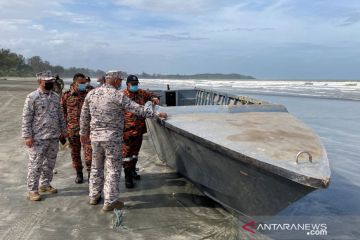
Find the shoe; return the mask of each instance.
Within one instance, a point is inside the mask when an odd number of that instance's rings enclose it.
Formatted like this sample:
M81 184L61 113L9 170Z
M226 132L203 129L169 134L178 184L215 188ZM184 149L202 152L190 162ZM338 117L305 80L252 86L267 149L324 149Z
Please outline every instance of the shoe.
M27 198L32 201L40 201L41 199L41 197L39 193L37 192L28 192Z
M99 195L94 198L95 199L90 199L89 202L90 205L97 205L101 199L101 194L99 194Z
M75 182L76 184L80 184L84 182L82 170L77 170L76 175L77 173L76 179L75 177Z
M128 188L134 188L133 178L132 173L132 169L130 168L124 168L125 176L125 187Z
M39 192L44 193L54 194L58 192L59 191L55 188L54 188L50 185L46 187L44 186L40 186L39 188Z
M103 209L102 207L103 211L112 211L114 209L122 209L124 207L124 203L118 200L116 201L111 204L104 204Z

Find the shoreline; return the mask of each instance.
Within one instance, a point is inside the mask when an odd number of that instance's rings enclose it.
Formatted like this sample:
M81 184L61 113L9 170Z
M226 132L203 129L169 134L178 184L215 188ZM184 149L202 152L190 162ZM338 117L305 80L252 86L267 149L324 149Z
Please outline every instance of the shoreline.
M250 235L240 229L244 223L213 201L199 192L194 185L176 173L159 160L148 137L144 136L144 141L140 152L139 161L141 180L137 181L134 189L125 189L123 175L121 180L120 199L125 202L122 219L123 227L113 229L113 223L115 215L113 212L108 213L101 211L103 200L100 205L92 206L88 204L88 184L74 184L75 172L71 165L70 150L66 148L59 151L55 169L59 172L54 175L52 185L60 190L58 194L44 196L41 202L31 202L26 199L27 151L21 136L21 114L26 95L37 88L37 82L21 78L17 78L10 81L0 80L0 169L1 174L0 185L2 191L0 195L0 206L2 210L0 214L0 239L99 239L175 239L210 238L215 236L219 238L244 239ZM260 235L251 235L252 239L265 239Z

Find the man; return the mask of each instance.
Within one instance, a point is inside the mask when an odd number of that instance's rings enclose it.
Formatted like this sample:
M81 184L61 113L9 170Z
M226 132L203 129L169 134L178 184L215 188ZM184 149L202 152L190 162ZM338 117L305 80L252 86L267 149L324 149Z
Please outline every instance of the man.
M125 176L125 184L126 188L134 188L133 178L139 181L140 177L136 171L136 163L137 165L139 151L141 147L143 138L143 134L146 133L146 129L145 118L134 114L130 112L126 111L125 114L125 121L123 137L122 153L123 159L123 164ZM136 75L129 75L126 82L127 88L123 91L126 96L140 105L145 105L146 101L151 101L155 104L159 104L159 100L156 95L152 93L138 88L139 81Z
M29 150L29 157L27 181L28 199L32 201L38 201L42 199L38 192L53 194L57 193L57 189L52 187L51 183L53 176L53 171L55 164L58 151L59 137L66 137L66 129L61 106L59 96L51 90L54 84L54 78L50 71L37 74L39 86L37 90L29 94L26 98L22 116L22 135Z
M120 71L109 71L105 77L105 85L92 90L87 96L82 109L80 121L80 134L82 142L87 142L90 136L93 153L92 167L91 169L89 189L90 204L95 205L100 201L102 189L104 192L104 202L103 211L109 211L115 208L120 209L125 205L119 200L119 187L121 172L122 157L121 156L121 144L123 136L124 116L124 111L127 110L144 117L159 118L166 117L166 113L155 113L150 110L145 110L144 107L139 105L128 98L120 91L122 80ZM106 175L104 184L104 166L106 166Z
M52 90L58 94L61 99L62 93L62 91L64 87L64 83L62 79L60 78L58 74L55 75L55 80L53 89Z
M92 90L93 89L95 88L91 85L91 78L88 76L86 76L86 84L87 84L86 88L86 92L88 92Z
M102 77L99 77L97 81L98 87L99 87L105 84L105 76L100 76Z
M84 74L80 73L76 73L73 78L73 82L70 87L70 90L66 91L63 95L61 99L65 119L67 128L67 132L71 150L72 163L73 167L76 171L75 183L79 184L84 182L83 171L83 167L81 157L81 145L83 146L85 162L86 167L88 174L88 179L89 179L91 167L92 156L91 143L87 142L81 144L80 139L79 130L80 132L80 119L81 109L83 105L85 98L87 94L87 81Z

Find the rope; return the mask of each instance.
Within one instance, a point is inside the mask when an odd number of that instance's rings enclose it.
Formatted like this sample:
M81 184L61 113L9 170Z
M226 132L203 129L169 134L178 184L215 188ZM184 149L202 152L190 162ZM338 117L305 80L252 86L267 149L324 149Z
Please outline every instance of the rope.
M123 211L121 210L115 209L113 210L114 214L113 227L115 229L117 229L121 227L125 229L127 229L127 227L122 223L123 221Z

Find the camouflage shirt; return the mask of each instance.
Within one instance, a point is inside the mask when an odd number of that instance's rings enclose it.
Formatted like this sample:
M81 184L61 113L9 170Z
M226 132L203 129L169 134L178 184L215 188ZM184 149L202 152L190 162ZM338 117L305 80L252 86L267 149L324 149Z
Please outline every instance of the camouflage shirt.
M146 132L146 129L145 118L141 116L138 116L126 110L125 115L125 119L124 132L128 132L132 135L141 135ZM157 96L153 93L140 89L136 92L135 93L131 92L127 89L126 89L122 92L133 101L134 101L140 105L145 105L146 102L151 100Z
M124 117L124 111L126 110L141 116L146 117L157 118L156 114L149 110L145 110L145 108L134 102L124 95L124 93L109 85L104 85L89 92L85 100L81 113L80 122L80 135L90 135L91 141L116 141L121 142L123 137Z
M59 96L55 93L51 91L47 92L48 93L42 92L39 88L37 90L31 93L27 96L23 110L22 119L22 137L25 138L31 137L35 140L44 139L48 139L59 138L61 133L66 133L66 129L63 114L62 108L60 104Z
M80 126L80 121L81 109L83 105L87 92L82 92L75 90L75 88L73 84L70 86L70 90L64 92L61 98L61 102L64 113L65 123L66 121L67 133L71 136L79 136Z

